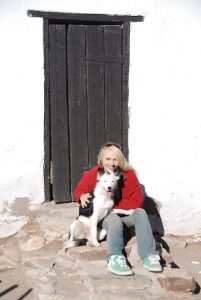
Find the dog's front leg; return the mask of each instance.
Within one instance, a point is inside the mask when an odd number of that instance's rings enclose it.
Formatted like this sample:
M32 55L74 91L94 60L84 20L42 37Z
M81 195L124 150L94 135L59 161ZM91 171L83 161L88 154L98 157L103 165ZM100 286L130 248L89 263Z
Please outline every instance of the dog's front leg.
M97 231L98 217L96 215L92 215L91 219L90 220L90 240L87 244L90 246L100 247L100 244L97 239Z

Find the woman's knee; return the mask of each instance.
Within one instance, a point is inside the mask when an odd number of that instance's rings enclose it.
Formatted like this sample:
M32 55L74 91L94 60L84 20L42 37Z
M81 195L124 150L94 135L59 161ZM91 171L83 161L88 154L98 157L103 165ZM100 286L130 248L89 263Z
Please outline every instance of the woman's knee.
M145 219L146 218L147 220L147 215L145 210L141 208L136 208L138 209L135 209L133 213L133 216L136 220L136 218Z

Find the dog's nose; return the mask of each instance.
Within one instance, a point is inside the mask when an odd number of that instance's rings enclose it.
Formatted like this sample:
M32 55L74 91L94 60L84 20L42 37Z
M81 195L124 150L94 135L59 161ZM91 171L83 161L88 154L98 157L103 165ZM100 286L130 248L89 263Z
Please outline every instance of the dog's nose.
M111 185L110 187L109 185L108 190L111 191L112 189Z

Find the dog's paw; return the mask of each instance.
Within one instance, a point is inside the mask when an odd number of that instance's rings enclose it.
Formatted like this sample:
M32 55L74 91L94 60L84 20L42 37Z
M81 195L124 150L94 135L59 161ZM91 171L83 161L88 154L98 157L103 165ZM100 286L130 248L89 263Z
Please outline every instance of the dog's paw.
M100 243L97 241L88 241L87 244L88 246L93 247L100 247Z
M63 246L62 250L60 250L61 255L62 254L66 254L64 253L66 252L68 248L76 247L78 243L76 242L78 241L69 240L65 242Z
M102 241L106 236L107 235L107 231L103 229L102 229L98 231L98 241Z

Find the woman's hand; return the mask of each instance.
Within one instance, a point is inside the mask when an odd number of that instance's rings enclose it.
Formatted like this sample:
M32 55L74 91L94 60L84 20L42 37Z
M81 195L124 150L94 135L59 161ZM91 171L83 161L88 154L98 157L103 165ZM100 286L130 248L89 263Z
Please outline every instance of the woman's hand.
M91 196L88 192L87 194L83 194L80 198L81 205L83 208L88 206L86 205L90 202L89 198L91 198Z

